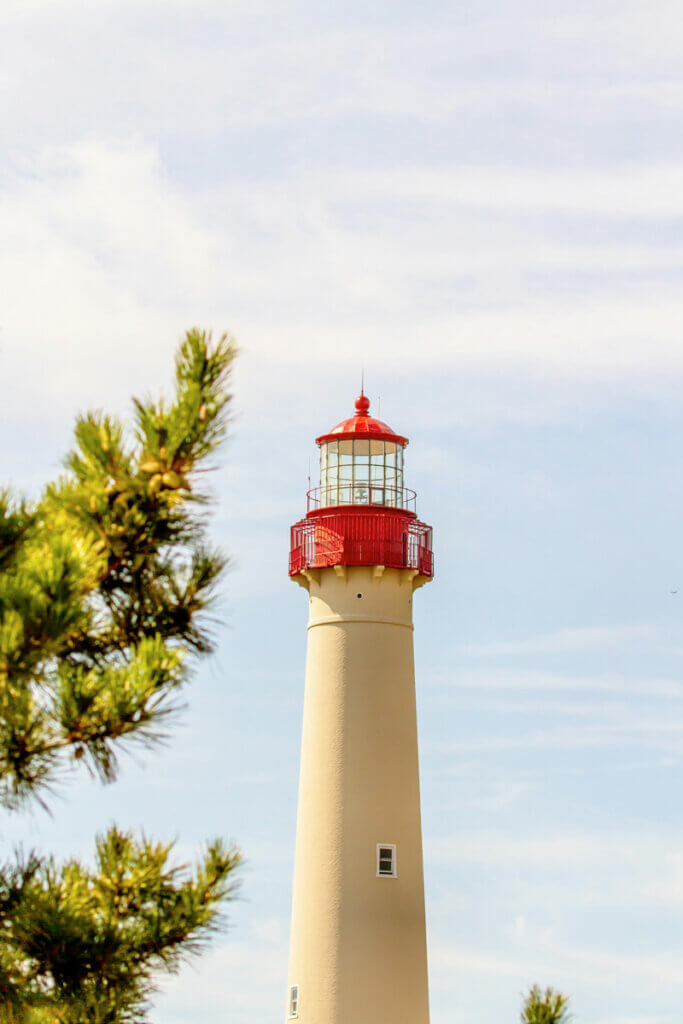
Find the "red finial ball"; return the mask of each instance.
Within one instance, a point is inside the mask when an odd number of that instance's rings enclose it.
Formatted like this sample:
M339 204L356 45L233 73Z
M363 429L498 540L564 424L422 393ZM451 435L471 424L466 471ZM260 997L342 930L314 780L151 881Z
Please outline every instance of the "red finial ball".
M355 407L358 415L367 416L369 411L370 403L369 399L362 393L355 401Z

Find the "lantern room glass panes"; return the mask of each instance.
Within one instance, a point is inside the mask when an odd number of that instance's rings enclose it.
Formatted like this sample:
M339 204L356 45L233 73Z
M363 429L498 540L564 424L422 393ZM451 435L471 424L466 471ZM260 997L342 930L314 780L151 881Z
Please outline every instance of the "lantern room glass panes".
M320 508L345 504L362 505L367 504L404 507L403 484L403 446L393 442L365 439L345 439L321 444Z

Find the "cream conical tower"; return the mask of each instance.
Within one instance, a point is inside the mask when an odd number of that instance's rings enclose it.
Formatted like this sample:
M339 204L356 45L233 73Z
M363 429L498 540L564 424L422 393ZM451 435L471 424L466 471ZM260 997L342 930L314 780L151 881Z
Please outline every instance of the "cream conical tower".
M308 642L287 1006L287 1019L306 1024L428 1024L429 1018L413 647L412 602L414 591L434 574L430 528L415 518L415 494L403 488L403 453L408 441L369 414L369 401L361 394L355 415L316 440L321 449L321 486L310 493L307 517L293 527L289 574L309 592Z

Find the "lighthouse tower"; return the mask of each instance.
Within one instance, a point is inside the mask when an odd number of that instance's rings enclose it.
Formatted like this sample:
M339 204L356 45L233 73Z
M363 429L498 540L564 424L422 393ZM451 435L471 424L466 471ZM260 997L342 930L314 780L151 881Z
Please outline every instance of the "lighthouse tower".
M416 518L414 493L403 487L403 456L408 441L369 413L369 401L362 393L355 403L356 414L316 440L320 448L320 486L309 492L307 515L291 529L290 575L309 593L308 639L287 1007L287 1019L306 1024L428 1024L429 1019L412 620L413 592L433 576L432 530Z

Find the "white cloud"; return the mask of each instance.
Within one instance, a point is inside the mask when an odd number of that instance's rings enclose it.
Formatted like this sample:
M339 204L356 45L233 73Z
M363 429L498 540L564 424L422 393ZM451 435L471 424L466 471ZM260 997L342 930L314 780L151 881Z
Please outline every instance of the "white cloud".
M645 696L656 699L673 699L680 700L683 696L683 684L673 679L644 678L640 679L627 678L617 673L598 675L585 675L534 669L514 669L507 666L492 668L480 668L469 665L421 679L424 684L431 683L439 687L438 699L448 699L455 688L490 690L541 691L552 693L566 691L570 693L585 692L610 694L617 697L628 696ZM498 645L478 645L475 654L498 653Z
M523 959L514 959L460 948L432 946L432 959L435 969L441 972L447 969L455 974L466 974L473 972L498 977L532 978L537 976L552 977L564 976L572 979L574 985L580 982L611 988L621 980L631 978L654 985L666 985L672 993L683 988L683 978L678 957L674 955L642 956L607 952L596 949L578 949L555 943L553 947L535 951ZM608 1018L610 1024L616 1024L617 1018Z
M220 127L281 126L296 120L334 121L350 114L402 117L425 123L461 113L492 113L502 105L555 111L580 105L585 113L620 110L635 98L647 98L655 107L681 99L675 83L662 84L661 68L668 60L675 69L681 36L675 8L660 3L656 20L645 16L636 3L619 7L607 2L551 14L534 1L515 5L515 32L509 32L505 9L494 2L463 14L429 3L418 18L411 6L346 4L343 11L302 2L282 6L271 2L221 4L215 0L171 0L160 9L158 3L69 0L57 10L44 0L5 0L1 17L6 36L14 29L18 38L5 57L15 75L26 84L24 106L32 106L31 56L72 102L63 114L68 123L74 109L84 117L90 98L118 126L130 121L129 104L135 101L137 125L203 136ZM56 71L50 44L56 40L75 57L75 71L88 74L93 97L78 95L77 77L69 65ZM498 74L489 73L492 59L498 64ZM188 21L197 24L193 32L186 31ZM22 27L30 45L17 32Z
M255 1020L275 1022L279 1017L278 1010L285 1003L287 951L286 941L279 921L274 938L272 922L257 922L248 939L235 938L204 955L194 968L186 969L170 980L160 979L161 993L155 999L155 1019L162 1024L196 1024L198 1019L216 1020L227 1019L233 1024L252 1024Z
M680 881L680 858L675 851L683 841L683 836L675 833L658 836L648 836L638 832L612 832L608 833L567 831L536 835L505 835L495 831L480 831L447 838L429 838L430 860L452 864L472 862L492 866L505 866L509 871L522 867L532 870L542 867L554 866L560 870L590 867L612 870L628 865L634 867L647 863L654 876L668 863L667 873Z
M683 215L678 114L683 103L679 71L683 25L678 4L581 0L562 12L536 0L510 5L494 0L467 10L451 5L227 3L205 0L64 0L6 0L0 13L0 127L7 155L0 185L1 371L8 451L19 448L30 480L56 437L42 423L90 403L119 409L133 391L160 390L178 336L190 323L233 329L246 349L236 374L240 410L233 457L250 468L226 481L230 512L218 524L239 553L231 590L237 603L271 587L275 562L284 569L284 534L275 536L290 501L258 445L313 420L358 368L410 376L411 417L441 437L430 457L437 472L460 471L444 441L453 425L510 418L529 427L575 415L577 406L623 398L624 381L655 402L680 390L683 356L679 281L683 250L673 223ZM488 1024L497 1017L485 1003L506 985L513 1004L521 986L541 975L603 994L591 1024L676 1024L663 1010L680 984L680 963L659 933L683 900L680 833L621 822L612 835L589 831L591 813L612 814L608 801L581 778L573 791L572 830L507 834L503 822L530 807L542 818L539 777L510 778L506 751L550 752L587 750L603 770L614 753L639 757L647 778L668 758L674 771L681 738L675 630L640 624L566 629L453 651L442 641L435 664L471 661L431 681L430 694L445 717L449 700L477 702L483 711L562 715L562 720L497 735L487 719L461 739L440 746L436 730L425 738L431 779L468 763L462 808L492 828L474 833L462 819L425 843L431 885L445 897L432 905L435 1020ZM243 1024L281 1019L288 923L255 903L250 916L193 971L168 982L156 1017L165 1024L193 1024L200 1017ZM232 712L251 701L235 791L258 782L258 841L248 844L252 878L289 893L292 851L269 827L272 774L281 771L277 727L284 691L294 685L246 629L225 645L225 661L266 657L260 697L234 699ZM670 658L659 677L600 675L592 656L626 650ZM519 656L584 656L585 674L491 667L483 659ZM173 782L160 778L154 795L170 806L169 829L179 827ZM633 822L652 820L647 794L631 796ZM627 1009L644 990L658 1000L650 1015ZM211 760L197 738L182 765ZM625 932L642 942L642 957L621 943ZM480 772L484 750L492 782L471 780ZM607 1014L616 990L624 1004Z
M674 1018L670 1015L661 1015L653 1016L649 1015L647 1016L619 1016L601 1017L594 1024L674 1024Z
M214 239L192 212L191 204L166 182L153 147L131 144L109 146L85 143L46 152L30 172L6 182L0 194L0 212L4 237L0 265L5 290L0 355L4 375L20 384L7 395L25 403L27 391L40 404L49 402L52 409L87 403L117 405L130 396L131 367L135 367L135 387L147 379L168 379L171 354L182 329L193 324L207 297L207 287L217 288L219 279Z
M468 645L462 648L464 653L476 656L495 656L517 654L560 653L568 653L592 650L607 650L617 647L649 646L663 639L662 627L653 624L641 623L602 627L568 627L552 633L517 641ZM669 642L675 636L678 640L678 632L668 635ZM553 677L545 675L546 680ZM533 679L533 674L528 678Z
M627 164L583 169L556 168L547 170L511 165L458 166L441 169L425 166L350 174L337 186L345 194L359 194L366 198L422 201L427 204L453 204L472 209L505 211L506 218L515 213L526 214L536 211L551 211L576 214L589 213L602 218L651 219L668 219L683 216L683 199L680 188L683 166L679 163L662 164L631 161ZM607 262L620 256L628 264L630 253L629 247L618 249L607 249ZM602 245L585 254L590 264L602 255ZM670 254L680 261L681 246L674 242ZM653 255L650 245L640 251Z
M475 735L463 736L452 742L428 741L424 748L432 755L484 752L499 753L514 751L569 751L598 750L604 752L629 745L632 750L638 749L656 751L660 755L679 757L683 751L683 723L666 714L648 716L643 718L635 712L612 720L604 715L602 722L582 721L577 725L543 726L535 728L520 728L515 734L507 733L492 734L482 731Z
M683 369L683 349L676 327L683 311L679 295L668 285L624 296L619 285L603 296L530 297L518 279L520 265L547 267L553 260L550 243L522 245L522 222L512 236L489 237L488 248L477 238L476 218L462 237L437 230L427 246L397 245L393 235L374 236L359 223L353 228L333 205L326 181L239 187L227 185L217 194L192 196L170 181L154 147L144 143L88 142L46 150L40 159L4 183L0 203L5 242L0 260L6 298L2 313L4 374L20 381L32 362L34 393L53 402L82 401L86 394L124 395L131 361L142 376L166 363L180 329L196 321L233 326L260 359L312 368L341 363L409 368L419 347L422 369L535 364L561 374ZM490 308L491 289L479 284L471 301L460 304L448 284L477 263L478 250L500 301L500 282L506 301ZM423 314L419 289L439 270L444 277L442 303ZM586 243L571 255L577 266L596 253ZM525 195L533 196L538 184L533 175L524 184ZM484 171L481 199L493 191ZM566 259L568 252L560 242L553 258ZM614 248L612 256L623 264L624 255ZM376 198L377 178L366 199ZM342 318L328 314L341 306ZM477 176L466 172L473 189Z

